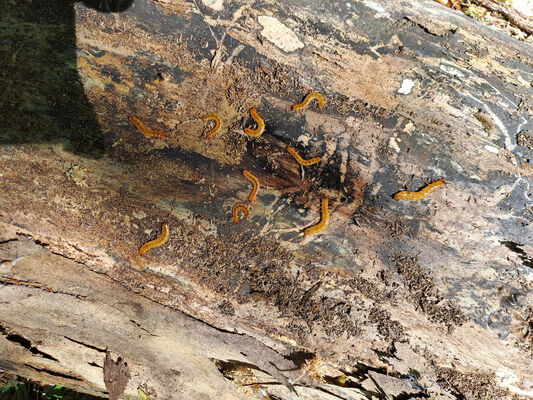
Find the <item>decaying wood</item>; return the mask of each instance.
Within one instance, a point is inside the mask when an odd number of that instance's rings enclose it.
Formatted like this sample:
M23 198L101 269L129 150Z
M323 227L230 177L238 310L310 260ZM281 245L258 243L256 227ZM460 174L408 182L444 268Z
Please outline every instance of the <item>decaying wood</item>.
M533 398L531 371L533 348L533 242L530 225L533 218L531 114L533 49L429 0L403 3L394 0L350 2L274 1L267 4L235 1L138 0L112 8L123 12L111 14L97 4L62 1L7 6L0 18L1 82L5 90L1 105L0 190L0 369L102 396L106 395L102 369L107 349L127 362L131 374L123 396L134 399L139 386L154 399L217 399L260 398L353 399L380 398ZM249 169L262 184L249 219L231 222L231 207L247 200L251 186L241 173ZM401 189L415 191L442 177L446 185L420 201L395 201L392 196ZM303 229L319 222L321 197L329 198L330 225L320 234L303 236ZM312 90L326 96L326 106L295 113L289 109ZM266 131L259 139L243 135L253 106L266 121ZM139 247L159 234L163 222L170 224L169 242L140 256ZM206 140L203 115L216 112L222 119L221 132ZM134 115L148 128L170 134L162 138L146 138L127 119ZM322 157L320 164L302 167L284 150L290 144L303 158Z

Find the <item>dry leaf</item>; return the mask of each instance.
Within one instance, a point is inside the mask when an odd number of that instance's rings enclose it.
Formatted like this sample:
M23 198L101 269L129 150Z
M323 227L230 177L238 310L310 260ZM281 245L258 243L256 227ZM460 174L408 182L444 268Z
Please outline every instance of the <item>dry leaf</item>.
M120 357L114 362L108 350L106 350L106 356L103 371L105 384L108 391L110 400L116 400L123 393L130 378L130 373L126 362Z

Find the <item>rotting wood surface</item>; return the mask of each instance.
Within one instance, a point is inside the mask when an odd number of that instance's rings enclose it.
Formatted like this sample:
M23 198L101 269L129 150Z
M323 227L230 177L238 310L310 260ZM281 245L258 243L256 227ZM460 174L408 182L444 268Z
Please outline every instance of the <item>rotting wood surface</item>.
M5 12L2 57L9 61L0 78L6 92L1 114L5 120L0 159L2 267L1 368L99 394L105 391L101 371L106 347L125 358L134 372L125 393L133 397L139 384L156 398L240 398L268 394L294 399L293 389L306 398L364 398L368 396L428 396L432 398L532 397L533 247L530 224L533 214L531 195L533 50L434 2L324 2L225 2L220 10L195 2L137 0L121 14L105 14L79 3L58 16L59 8ZM236 225L229 219L232 206L248 198L251 186L240 171L249 170L262 182L258 198L251 206L251 217ZM420 202L394 201L391 196L402 189L416 190L441 177L447 184ZM294 113L289 107L313 89L326 95L326 108ZM258 139L243 135L249 108L255 106L266 122L266 132ZM319 221L321 197L329 197L331 220L323 234L303 236L303 229ZM163 221L170 224L169 242L141 257L138 248L159 234ZM203 115L214 112L223 118L221 131L206 141ZM145 138L128 120L131 115L168 136L161 139ZM301 169L284 147L294 146L304 158L322 156L322 163ZM75 30L64 22L67 14L75 26L77 51L63 40ZM397 93L406 78L415 84L408 94ZM344 387L335 378L339 375L349 376Z

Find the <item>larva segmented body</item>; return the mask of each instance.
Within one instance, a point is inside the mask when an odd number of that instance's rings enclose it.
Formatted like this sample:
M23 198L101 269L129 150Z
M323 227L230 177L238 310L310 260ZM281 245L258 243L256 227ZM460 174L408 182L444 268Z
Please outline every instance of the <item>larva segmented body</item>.
M129 120L141 133L142 133L147 137L152 137L163 138L167 136L167 134L162 132L156 131L145 127L139 119L135 117L131 116L130 115Z
M252 174L248 171L247 170L243 170L242 172L245 177L252 182L253 186L252 192L248 198L249 203L251 203L255 200L260 184L259 185L259 180Z
M325 106L325 101L323 97L320 93L316 92L310 92L301 103L295 104L290 108L294 111L299 111L306 108L311 100L316 99L318 103L318 107L321 109Z
M249 217L249 211L248 207L244 204L238 203L240 204L236 204L233 208L232 213L233 222L236 224L238 224L239 220L238 215L238 211L241 210L244 212L244 217L247 218Z
M312 226L305 229L304 232L305 235L309 235L317 233L323 230L327 225L329 221L329 217L328 200L327 198L322 198L321 205L321 219L318 224Z
M420 200L424 198L428 195L435 190L444 186L444 182L442 178L438 180L429 184L419 191L415 192L405 191L401 191L395 194L394 197L395 200L400 200L404 199L409 200Z
M205 114L202 118L203 121L210 119L215 121L215 126L206 133L206 138L208 139L217 132L221 124L221 121L218 115L213 113Z
M144 244L139 250L139 253L142 257L149 250L153 248L161 246L167 242L169 238L170 234L169 227L168 223L163 223L162 226L162 230L160 235L155 239Z
M256 123L257 124L257 128L256 129L244 128L244 132L248 135L252 137L257 137L259 136L264 132L265 128L265 124L263 120L255 108L251 108L249 111L252 118Z
M320 157L316 157L306 160L301 157L296 151L295 149L290 146L287 146L286 149L295 159L298 163L304 166L307 166L315 164L320 162L321 158Z

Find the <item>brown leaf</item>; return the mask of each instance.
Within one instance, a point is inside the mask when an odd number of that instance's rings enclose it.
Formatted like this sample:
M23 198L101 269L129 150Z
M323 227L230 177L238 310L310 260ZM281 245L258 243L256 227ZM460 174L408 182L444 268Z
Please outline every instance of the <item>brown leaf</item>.
M126 362L120 357L118 357L117 362L113 361L109 351L106 349L106 356L103 371L105 384L108 391L110 400L116 400L123 393L130 378L130 373Z

